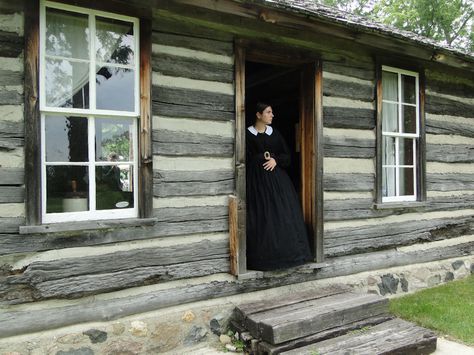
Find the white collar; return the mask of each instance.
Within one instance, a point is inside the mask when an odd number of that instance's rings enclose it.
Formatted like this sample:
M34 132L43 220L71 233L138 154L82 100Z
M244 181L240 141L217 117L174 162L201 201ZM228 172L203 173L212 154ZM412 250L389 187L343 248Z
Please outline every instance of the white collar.
M253 125L247 128L253 135L257 136L258 132L259 133ZM273 132L273 128L270 126L266 125L266 129L264 133L270 136Z

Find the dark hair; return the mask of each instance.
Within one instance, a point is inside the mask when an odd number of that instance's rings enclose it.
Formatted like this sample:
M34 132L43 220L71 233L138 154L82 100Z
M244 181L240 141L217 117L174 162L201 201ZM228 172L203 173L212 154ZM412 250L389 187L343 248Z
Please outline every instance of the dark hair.
M270 106L272 105L262 102L257 102L256 106L256 110L257 112L262 114L265 109Z

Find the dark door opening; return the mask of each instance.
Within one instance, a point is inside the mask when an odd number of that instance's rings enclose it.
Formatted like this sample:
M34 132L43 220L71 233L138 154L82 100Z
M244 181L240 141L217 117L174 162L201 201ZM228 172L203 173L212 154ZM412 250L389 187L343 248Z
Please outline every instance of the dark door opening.
M291 152L291 165L287 171L301 200L301 179L300 132L299 125L300 117L299 110L300 72L297 67L288 67L247 61L245 65L245 96L246 128L255 122L255 106L257 102L264 102L271 105L275 116L272 125L276 129L282 134Z

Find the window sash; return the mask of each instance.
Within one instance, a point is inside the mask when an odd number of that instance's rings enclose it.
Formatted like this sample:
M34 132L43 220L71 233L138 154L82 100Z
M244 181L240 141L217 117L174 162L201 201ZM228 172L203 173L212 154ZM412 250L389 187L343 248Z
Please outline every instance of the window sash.
M138 118L140 114L140 80L139 19L131 17L41 0L40 5L40 43L39 60L40 64L39 97L40 104L41 174L41 199L42 223L48 223L122 218L129 218L138 217L138 157L139 153L138 146ZM46 55L46 8L53 8L88 15L88 25L90 36L89 50L90 54L89 60L73 59L74 62L80 62L89 63L89 109L52 107L46 106L45 73L46 58L57 59L62 59L58 56ZM52 115L77 116L83 117L88 120L88 162L46 162L45 139L45 118ZM47 183L46 170L48 166L84 166L88 168L89 187L88 185L88 211L74 212L47 213ZM106 63L96 60L95 43L96 30L95 23L96 17L110 18L133 23L134 39L134 60L133 65L126 65L115 63ZM130 69L134 69L134 111L129 111L96 109L96 68L97 64L112 67ZM104 161L96 161L95 142L96 128L95 119L100 117L123 118L133 118L132 139L133 161L108 162ZM133 166L133 208L101 210L96 210L96 166L126 165ZM72 58L62 58L68 60Z
M384 71L397 74L397 80L398 100L396 101L383 99L383 91L381 101L384 103L396 104L398 107L398 132L394 132L384 131L383 119L380 117L382 121L381 126L382 130L381 134L383 142L383 137L392 137L395 139L394 164L381 164L382 176L385 169L390 168L395 170L395 185L395 195L387 196L383 196L383 192L388 188L383 178L381 187L382 202L392 202L417 201L419 186L418 174L419 164L419 154L418 149L420 133L420 119L419 74L415 72L382 65L382 72ZM403 102L402 81L402 75L415 77L415 104ZM404 127L403 106L410 106L416 108L415 125L416 133L408 133L402 132L402 127ZM413 150L413 165L400 164L400 139L410 139L413 143L412 152ZM401 193L400 179L401 175L401 169L405 168L413 169L413 194L407 195ZM385 153L385 148L382 143L381 150L382 157Z

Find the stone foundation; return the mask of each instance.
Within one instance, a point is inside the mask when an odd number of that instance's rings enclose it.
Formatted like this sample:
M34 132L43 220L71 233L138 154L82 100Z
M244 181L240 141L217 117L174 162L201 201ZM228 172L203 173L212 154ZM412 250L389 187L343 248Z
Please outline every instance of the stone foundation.
M353 275L309 282L240 295L193 303L129 317L106 323L92 323L63 328L56 330L8 338L0 340L0 355L84 355L103 354L107 355L118 354L155 354L168 352L172 354L193 354L198 344L206 344L222 349L218 341L218 335L227 329L227 325L233 309L236 304L273 297L294 291L314 289L333 283L342 283L350 286L358 292L376 293L389 297L395 297L462 278L474 273L474 256L468 256L427 263L366 272Z

